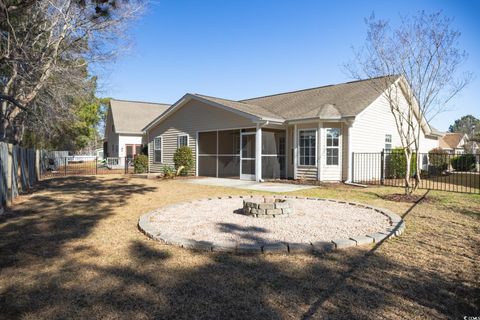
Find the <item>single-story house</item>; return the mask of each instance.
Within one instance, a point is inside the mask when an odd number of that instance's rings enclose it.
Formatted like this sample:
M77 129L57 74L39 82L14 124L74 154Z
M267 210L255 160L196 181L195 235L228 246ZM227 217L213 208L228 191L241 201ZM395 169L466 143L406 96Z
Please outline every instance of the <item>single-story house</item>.
M462 133L445 133L443 137L440 138L439 145L440 148L446 151L450 154L461 154L465 153L465 146L468 141L468 137L466 134Z
M167 110L169 106L168 104L140 102L138 101L130 101L111 99L106 120L104 142L104 158L113 158L112 164L120 164L124 158L132 158L142 150L142 145L147 143L143 139L143 129L147 124Z
M173 156L177 147L185 145L191 147L195 155L195 167L192 173L199 176L222 177L257 180L281 178L312 179L323 181L351 181L352 163L352 152L378 152L401 145L394 118L385 96L373 87L370 79L270 95L237 101L197 94L187 93L165 112L146 125L144 129L149 146L149 172L161 172L164 165L173 166ZM435 133L425 120L421 119L422 132L420 152L426 152L438 146L439 135ZM388 80L391 85L399 85L404 77L383 77L376 79Z

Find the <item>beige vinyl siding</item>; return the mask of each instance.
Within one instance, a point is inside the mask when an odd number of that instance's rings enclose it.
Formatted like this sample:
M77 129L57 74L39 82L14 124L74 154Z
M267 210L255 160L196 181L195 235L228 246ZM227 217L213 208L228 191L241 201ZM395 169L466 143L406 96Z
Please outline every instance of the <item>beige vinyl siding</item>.
M353 125L352 132L353 152L380 152L384 149L385 143L385 134L392 134L392 148L401 147L401 142L396 125L394 117L390 109L390 105L384 96L380 96L367 108L359 115L357 116ZM422 130L420 140L420 152L427 152L438 144L438 140L426 138ZM408 106L404 97L402 95L401 102L404 109L407 110Z
M107 149L108 157L118 157L117 147L112 151L112 145L116 146L120 145L119 144L119 136L113 129L112 131L113 120L111 108L109 107L106 123L105 130L105 138L107 142Z
M308 167L298 166L297 169L297 179L304 180L317 180L317 168L315 167Z
M385 134L392 134L392 148L401 147L401 143L394 117L391 111L388 101L384 96L380 96L366 109L361 114L357 116L351 129L352 145L352 149L348 152L363 153L379 153L385 148ZM360 157L369 163L370 171L360 175L365 179L380 179L380 156L376 155L363 155ZM438 140L426 138L422 130L420 140L420 152L427 152L434 147L438 146ZM356 177L359 177L359 173L363 170L365 165L355 160L353 164ZM403 96L401 104L406 111L408 106Z
M162 122L148 131L149 149L149 172L161 172L163 165L169 165L173 166L173 156L177 148L177 137L181 134L187 134L189 147L191 147L195 155L196 153L196 144L197 132L205 131L252 127L255 125L248 119L222 109L214 107L198 101L192 100L179 109ZM153 163L153 141L156 136L162 136L163 141L163 164Z
M383 97L381 97L376 100L356 118L352 128L351 127L352 147L351 152L380 152L384 149L385 143L385 134L392 134L392 147L394 148L402 145L397 130L394 117L390 110L389 102Z

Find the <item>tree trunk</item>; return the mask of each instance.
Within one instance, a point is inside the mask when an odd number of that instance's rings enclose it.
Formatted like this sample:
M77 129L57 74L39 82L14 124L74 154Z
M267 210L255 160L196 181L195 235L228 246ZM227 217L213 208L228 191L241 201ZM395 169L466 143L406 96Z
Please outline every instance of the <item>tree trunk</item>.
M423 159L421 159L421 155L420 155L417 150L415 153L416 159L416 170L414 178L414 183L412 193L415 192L418 188L421 182L421 167Z
M407 149L404 150L404 151L406 162L406 169L404 179L405 184L404 186L406 195L411 195L413 191L411 182L410 178L411 164L412 153L411 150Z

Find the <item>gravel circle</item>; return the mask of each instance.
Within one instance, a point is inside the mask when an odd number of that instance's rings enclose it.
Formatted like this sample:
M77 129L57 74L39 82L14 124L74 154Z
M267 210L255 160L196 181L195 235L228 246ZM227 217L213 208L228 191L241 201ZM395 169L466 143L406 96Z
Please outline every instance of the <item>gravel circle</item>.
M239 197L200 200L177 204L161 208L148 214L149 228L155 234L184 239L217 243L233 243L244 245L262 245L281 242L290 243L311 243L321 241L330 242L334 239L347 239L384 231L393 225L390 217L377 209L363 205L323 199L302 199L290 198L296 211L288 217L276 218L254 218L236 212L243 207L243 199Z

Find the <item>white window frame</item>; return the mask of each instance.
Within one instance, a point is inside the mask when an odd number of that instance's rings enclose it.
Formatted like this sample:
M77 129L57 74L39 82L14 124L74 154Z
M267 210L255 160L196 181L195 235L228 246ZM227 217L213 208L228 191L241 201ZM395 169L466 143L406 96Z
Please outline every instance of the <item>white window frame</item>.
M325 128L325 165L328 167L337 167L340 165L341 161L341 128L337 128L333 127L334 128ZM330 130L338 130L339 135L338 136L338 145L336 146L328 146L328 131ZM335 164L328 164L328 149L337 149L338 151L337 158L339 163Z
M153 143L153 163L158 164L160 163L161 165L163 162L163 138L162 136L158 136L154 138ZM160 162L156 161L155 156L155 151L161 151ZM160 148L158 149L156 148L155 141L156 139L160 139Z
M393 135L391 134L385 134L384 141L384 151L391 151L393 148L392 139L393 141ZM391 141L387 142L387 136L391 137L390 138L390 140ZM387 144L391 145L390 146L390 149L386 148Z
M301 128L303 129L298 129L298 137L297 139L298 153L297 157L298 161L298 166L301 167L317 167L317 159L318 139L318 133L317 128ZM315 140L314 153L314 161L312 165L302 164L301 161L301 151L300 153L301 147L300 142L301 136L301 132L303 132L304 131L313 131L315 132L314 136Z
M180 146L180 138L182 137L186 137L186 145L184 146L189 146L189 135L187 134L179 134L177 137L177 148L181 147Z

